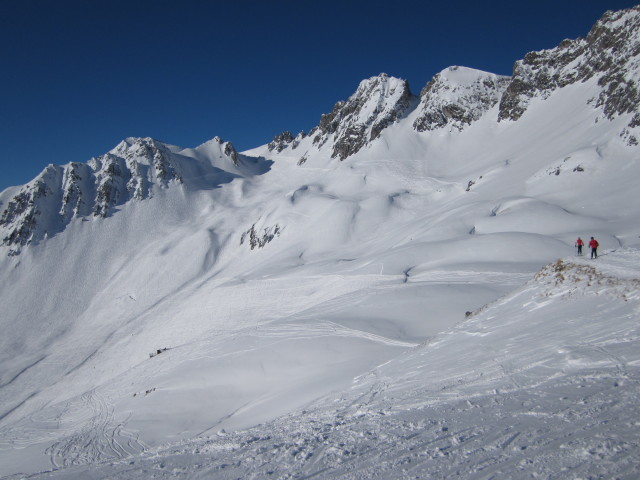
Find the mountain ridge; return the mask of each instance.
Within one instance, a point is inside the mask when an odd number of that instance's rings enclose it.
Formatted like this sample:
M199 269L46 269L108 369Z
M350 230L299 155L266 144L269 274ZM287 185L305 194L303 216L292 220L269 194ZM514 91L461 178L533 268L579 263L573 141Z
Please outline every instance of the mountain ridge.
M637 282L640 217L636 199L640 165L631 111L606 117L598 75L522 99L526 108L518 119L498 120L506 79L463 67L442 70L422 99L414 94L404 110L405 82L387 75L374 77L325 120L327 131L278 135L271 143L234 155L232 146L217 137L192 149L132 137L89 163L47 167L37 182L0 192L5 226L24 229L27 243L0 246L0 475L84 478L90 470L99 478L127 478L158 473L170 478L300 476L360 478L381 471L388 479L493 475L525 479L533 473L598 475L615 463L621 475L638 473L634 418L638 388ZM575 242L577 237L598 239L600 258L576 257ZM434 129L419 132L413 127L424 113ZM337 144L354 152L340 160ZM562 49L542 55L549 60L562 54ZM626 14L609 20L622 26Z
M530 99L535 96L547 97L553 90L597 77L601 90L594 104L596 108L602 108L604 116L609 119L625 113L633 113L638 111L639 100L637 55L640 51L640 7L635 7L627 10L606 12L596 23L585 38L564 41L554 49L528 53L523 59L515 63L512 76L513 79L501 101L499 120L517 120L523 114ZM636 113L629 123L629 128L635 128L640 122ZM637 138L627 133L630 144L637 145Z
M640 74L637 58L640 47L640 6L628 10L604 13L585 38L564 41L557 48L530 53L515 63L512 77L504 77L464 67L450 67L435 75L421 91L419 97L411 93L408 82L383 73L362 81L349 100L336 103L332 112L321 116L319 124L307 134L302 132L294 138L289 131L278 135L267 146L249 151L267 156L297 149L302 142L313 140L297 161L303 165L309 155L327 148L331 151L330 157L343 161L378 139L383 131L403 117L417 110L421 112L413 124L413 130L421 133L449 128L460 131L487 113L494 105L499 104L497 121L518 121L534 98L547 99L556 90L597 77L600 90L596 98L589 99L594 108L602 112L602 118L609 120L621 115L632 115L627 125L620 133L630 146L638 143L640 92L638 85ZM91 215L105 217L112 215L117 207L131 200L143 200L151 195L152 186L165 188L172 182L182 184L182 162L174 160L175 153L164 143L148 138L124 140L111 151L84 164L73 162L63 167L49 166L34 180L21 187L12 198L0 198L0 246L9 247L9 255L18 254L22 247L62 231L72 218ZM240 156L231 143L215 138L210 142L217 147L210 158L224 156L237 168ZM197 148L180 150L203 160Z

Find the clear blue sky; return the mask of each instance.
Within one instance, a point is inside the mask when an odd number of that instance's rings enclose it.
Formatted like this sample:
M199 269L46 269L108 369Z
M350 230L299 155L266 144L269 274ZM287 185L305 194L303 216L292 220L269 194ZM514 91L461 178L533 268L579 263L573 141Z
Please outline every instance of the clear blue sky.
M407 80L416 94L435 74L450 65L462 65L501 74L510 74L514 62L530 51L552 48L564 39L584 36L605 10L632 7L634 2L610 0L410 1L299 0L295 1L97 0L0 0L0 189L28 182L50 163L84 162L113 148L123 137L146 136L189 148L217 136L234 143L239 151L261 145L283 130L309 131L335 103L352 95L360 80L384 72Z

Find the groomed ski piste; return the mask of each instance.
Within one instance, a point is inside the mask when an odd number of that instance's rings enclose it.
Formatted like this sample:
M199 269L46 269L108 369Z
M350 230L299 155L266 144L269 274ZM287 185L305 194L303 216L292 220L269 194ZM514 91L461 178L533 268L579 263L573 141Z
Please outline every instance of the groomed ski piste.
M38 238L30 244L2 245L0 255L0 478L113 479L148 478L283 479L492 479L637 479L640 475L639 423L640 213L637 202L640 165L631 111L607 117L595 101L602 90L595 77L530 98L520 119L497 122L498 103L468 125L418 132L412 127L421 113L416 101L361 149L343 160L333 157L331 135L318 145L310 135L275 151L264 146L236 155L219 139L187 149L147 139L128 139L89 165L50 166L30 185L0 191L0 208L13 203L2 227L8 236L30 205L25 193L53 192L31 198L37 208L25 223ZM358 92L399 93L402 81L383 74L363 82ZM440 76L456 85L488 74L455 66ZM576 237L598 239L600 257L575 256ZM361 104L364 116L393 111L379 95ZM120 192L122 202L106 202L112 192Z

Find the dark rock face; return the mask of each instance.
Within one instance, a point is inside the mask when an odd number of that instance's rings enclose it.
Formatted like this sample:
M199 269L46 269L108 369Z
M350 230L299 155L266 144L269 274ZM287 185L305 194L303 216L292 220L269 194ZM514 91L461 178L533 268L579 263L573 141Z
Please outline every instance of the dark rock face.
M280 134L275 136L273 140L268 144L268 150L272 151L274 150L279 153L293 143L294 139L290 131L285 131Z
M272 141L267 145L268 150L271 152L275 150L278 154L279 153L288 148L292 150L296 149L302 140L308 136L303 130L294 137L290 131L284 131L274 137Z
M231 159L234 165L238 166L239 162L239 156L234 146L231 142L223 142L224 147L223 149L223 153Z
M418 109L421 113L414 122L413 126L415 130L420 132L436 130L448 126L454 129L461 130L466 126L477 120L487 111L498 103L510 80L509 78L462 67L451 67L436 75L422 90L420 94L421 101Z
M0 217L0 227L3 231L2 244L19 247L8 252L11 255L19 252L19 248L31 242L35 236L42 238L47 235L53 225L50 219L52 211L51 205L58 205L62 195L58 190L51 188L51 184L60 183L62 176L62 169L53 165L48 165L39 176L20 190L7 204Z
M74 216L85 216L91 214L91 206L87 203L86 198L92 194L86 191L84 178L90 178L92 174L89 166L85 164L75 163L70 163L69 168L64 171L62 184L63 196L60 212L63 221L67 222Z
M234 165L238 167L240 160L240 156L232 143L228 141L225 141L218 136L215 136L210 142L218 145L221 151L225 156L229 157Z
M41 185L36 185L32 190L21 192L17 195L9 202L0 219L0 226L9 226L15 223L16 225L3 240L3 244L8 245L24 245L28 243L30 239L32 231L36 224L36 219L39 213L35 200L40 196L47 195L43 192L39 192Z
M155 184L166 188L171 181L183 182L179 166L172 161L170 152L164 145L149 138L141 138L123 142L112 152L91 160L88 165L92 168L97 192L95 198L93 215L105 217L111 214L115 206L122 204L132 198L140 200L150 197L150 184Z
M151 186L155 184L164 189L173 181L182 183L179 164L174 162L166 146L149 138L124 140L111 152L91 160L85 164L73 162L65 166L48 166L36 179L22 187L19 192L9 201L0 215L0 227L3 232L2 245L14 247L13 253L17 253L20 247L39 240L63 230L66 225L75 217L95 216L104 218L112 214L116 207L132 199L142 200L151 196Z
M240 245L243 245L247 239L251 250L258 248L263 248L275 238L280 236L281 232L281 229L279 225L271 226L263 228L261 236L256 230L256 226L254 223L250 229L245 232L241 235Z
M528 53L524 59L515 63L512 80L500 102L499 120L518 120L526 110L531 98L536 97L547 98L554 90L579 82L585 82L595 77L602 90L593 104L602 110L606 118L611 119L621 114L637 112L640 102L640 94L637 82L637 59L640 53L640 6L626 10L606 13L594 26L586 37L575 40L566 40L554 49ZM634 119L629 126L633 128Z
M333 146L332 157L342 160L356 153L371 141L377 138L382 130L396 121L403 115L410 106L413 98L407 81L394 78L384 74L380 75L361 82L357 90L348 100L337 102L331 113L322 115L318 127L311 132L315 135L313 143L319 146L324 145L328 140L333 140Z

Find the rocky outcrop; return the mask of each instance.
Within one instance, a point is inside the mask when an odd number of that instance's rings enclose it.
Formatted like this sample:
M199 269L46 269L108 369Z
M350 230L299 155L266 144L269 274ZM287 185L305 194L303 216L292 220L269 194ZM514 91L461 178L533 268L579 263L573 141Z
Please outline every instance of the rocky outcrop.
M33 182L9 201L0 218L0 227L4 227L6 234L1 242L5 245L15 245L22 246L30 242L36 229L41 211L40 206L42 199L52 194L46 183L39 178Z
M238 166L239 164L239 155L234 146L231 142L225 142L221 141L223 148L222 150L225 155L231 159L234 165ZM215 138L218 139L218 137Z
M229 182L240 176L264 173L265 167L257 162L243 161L231 142L215 137L200 150L192 149L181 150L150 138L129 138L124 140L108 153L91 159L86 163L73 162L63 166L50 165L34 180L16 190L0 192L0 245L10 247L10 254L17 254L23 246L34 243L63 231L75 218L106 218L115 213L119 207L131 201L141 201L153 196L158 190L184 184L185 171L188 175L190 188L212 187ZM232 163L236 167L242 165L243 169L234 169Z
M466 68L454 66L444 70L436 75L421 91L420 96L419 115L414 122L413 126L418 132L430 131L447 127L461 131L466 126L477 120L487 111L498 103L511 78Z
M294 142L294 138L290 131L285 131L275 136L273 140L268 144L268 151L275 151L279 153L283 150L289 146Z
M322 115L318 127L311 132L314 136L313 143L319 147L328 142L332 141L332 159L337 157L342 160L356 153L370 142L378 137L382 130L399 119L410 106L413 96L410 91L407 81L391 77L383 73L375 77L362 81L357 90L348 100L337 102L331 113Z
M251 250L258 248L263 248L275 238L280 236L281 232L281 227L277 224L274 226L268 226L263 228L260 235L256 229L256 224L254 223L248 231L242 233L240 241L240 245L243 245L248 238L248 243Z
M60 231L74 218L91 216L104 218L112 214L116 207L133 199L142 200L151 196L152 184L164 189L172 182L182 183L179 163L175 162L166 145L149 138L126 139L109 153L92 159L86 164L73 162L64 166L49 165L37 178L22 187L7 203L0 216L1 245L14 247L13 252L19 251L19 247L35 242Z
M267 145L268 150L271 152L275 151L279 153L288 148L296 149L302 140L308 136L303 130L294 137L290 131L284 131L274 137L272 141Z
M100 157L92 159L89 164L96 189L93 209L92 213L96 216L106 217L111 214L115 206L122 204L131 199L143 200L151 195L150 188L153 184L166 188L172 180L182 184L182 178L180 166L173 160L170 152L166 146L150 138L137 138L124 140L112 151Z
M629 125L630 129L640 125L640 116L637 112L640 105L640 92L638 86L638 57L640 53L640 6L616 12L607 12L594 26L585 38L564 41L554 49L528 53L524 59L515 63L511 82L500 101L499 120L518 120L526 110L533 97L548 98L554 90L579 82L583 82L596 77L601 92L593 101L596 108L601 108L605 117L611 119L619 115L636 112Z

